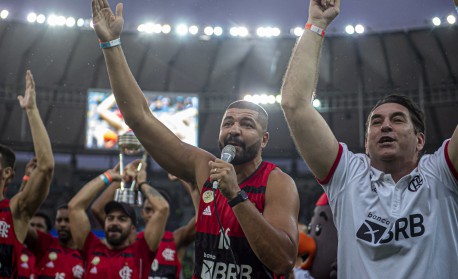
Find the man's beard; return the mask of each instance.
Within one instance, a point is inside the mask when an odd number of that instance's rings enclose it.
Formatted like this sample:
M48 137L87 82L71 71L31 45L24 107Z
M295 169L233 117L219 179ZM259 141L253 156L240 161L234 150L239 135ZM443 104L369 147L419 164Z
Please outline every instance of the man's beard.
M245 163L249 162L255 159L261 147L262 140L261 139L255 143L250 146L246 146L245 143L238 138L237 137L233 137L229 135L224 141L224 147L219 141L219 147L221 152L225 146L229 144L228 142L236 143L236 147L238 147L243 150L239 152L238 153L236 148L236 154L234 158L231 162L234 165L241 165Z
M121 228L115 227L111 227L105 232L106 236L106 239L109 244L116 247L116 246L120 246L129 236L129 232L123 232ZM120 233L120 236L118 237L110 237L110 232L116 232Z
M70 230L60 230L56 233L58 233L58 238L60 242L65 243L66 243L72 239L72 236Z

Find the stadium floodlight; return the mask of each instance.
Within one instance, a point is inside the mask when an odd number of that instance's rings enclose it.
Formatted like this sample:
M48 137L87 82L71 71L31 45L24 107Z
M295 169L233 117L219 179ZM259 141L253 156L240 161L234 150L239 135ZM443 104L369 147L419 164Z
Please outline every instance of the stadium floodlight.
M456 21L456 17L453 15L448 15L446 19L448 23L452 25L453 23L454 25Z
M257 36L262 37L266 37L268 36L267 29L263 27L258 27L260 28L257 28L256 32Z
M46 20L46 19L45 15L41 14L40 13L37 17L36 22L40 24L43 24Z
M9 13L9 11L7 10L2 10L0 13L0 18L5 19L8 17Z
M27 15L27 21L31 23L32 23L36 22L37 18L37 14L32 12Z
M198 33L199 29L196 25L191 25L193 26L190 26L188 30L191 35L196 35Z
M281 95L279 94L280 95L276 95L275 98L276 102L280 104L282 99Z
M223 29L221 27L217 26L213 28L213 32L215 36L221 36L223 33Z
M248 94L244 96L243 100L251 102L254 102L252 100L252 96L249 94Z
M214 34L214 30L213 27L209 26L206 26L204 29L204 34L208 36L212 36Z
M77 21L77 26L79 27L83 27L85 22L86 21L82 18L79 18Z
M281 30L279 28L275 27L273 27L272 30L272 34L274 37L278 37L281 33Z
M66 23L65 23L67 27L71 27L75 26L76 22L75 18L71 17L69 17L66 19Z
M188 32L188 27L186 25L182 24L181 24L176 27L176 31L178 35L183 36L187 34Z
M321 101L318 99L314 99L312 103L313 107L318 108L322 107L321 106Z
M239 36L241 37L245 37L249 35L248 29L245 27L239 27Z
M237 27L231 27L230 30L230 35L233 36L239 36L239 28Z
M302 35L304 31L304 29L300 27L295 27L292 31L293 34L298 37L302 36Z
M165 24L161 26L161 32L165 34L169 34L171 31L171 26L167 24Z
M52 14L53 15L49 15L47 19L47 21L48 25L53 26L57 25L58 17L56 15Z
M152 29L153 33L158 34L160 34L162 31L162 25L160 24L154 24L152 27Z
M360 34L364 33L365 29L363 25L359 24L357 24L354 29L355 29L356 33Z
M433 25L436 26L440 26L441 24L441 19L438 17L434 17L432 20Z
M63 16L58 16L57 19L57 25L62 26L64 26L66 23L66 18Z
M346 33L352 35L350 34L354 34L355 30L353 26L351 25L347 25L345 28Z
M146 28L145 24L140 24L139 26L138 24L137 31L141 33L145 32Z

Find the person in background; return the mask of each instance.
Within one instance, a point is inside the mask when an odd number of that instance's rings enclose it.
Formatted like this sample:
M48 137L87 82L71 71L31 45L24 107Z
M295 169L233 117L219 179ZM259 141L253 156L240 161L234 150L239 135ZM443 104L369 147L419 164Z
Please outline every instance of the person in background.
M18 100L21 107L26 113L31 131L36 159L36 167L31 173L26 186L23 190L14 195L10 200L3 195L14 176L15 160L15 154L12 149L4 145L0 145L0 246L0 278L15 278L21 276L18 272L18 267L22 265L32 269L32 265L29 261L29 257L23 254L24 247L23 244L28 230L29 222L48 194L54 170L54 159L49 138L40 116L36 102L36 96L34 79L30 70L26 71L26 87L24 96L19 95Z
M303 158L328 196L338 234L337 270L338 278L455 278L458 273L458 161L458 125L450 139L446 139L443 144L435 153L424 155L426 134L424 112L408 97L397 95L390 95L383 98L372 108L366 121L365 148L366 154L354 154L344 143L339 143L322 116L312 105L318 79L319 57L326 29L340 11L340 0L326 1L310 0L309 15L305 31L294 48L283 84L281 104L295 142Z
M178 279L181 271L181 261L184 255L186 248L195 240L195 216L187 224L173 231L165 231L158 248L155 259L151 265L149 276L153 278L161 278ZM92 212L101 225L105 217L105 213L103 209L107 203L113 200L115 195L116 189L119 189L119 182L113 182L96 200L91 207ZM132 164L128 164L124 170L124 179L126 183L133 183L131 178L136 177L135 183L140 184L146 182L146 169L140 174L134 169ZM155 211L153 207L146 198L142 203L141 216L145 224L149 222ZM194 206L198 207L199 197L197 188L184 181L180 181L183 186L190 195L192 199ZM144 232L138 232L138 227L137 230L132 236L133 239L140 238L144 238ZM117 166L107 172L118 172ZM169 180L175 180L178 178L169 175Z
M104 206L105 216L104 229L106 237L106 244L98 239L91 231L91 226L86 211L90 203L103 188L110 185L115 180L121 180L120 175L115 172L105 172L85 185L68 204L71 232L77 248L81 253L86 263L85 278L146 278L163 234L169 213L169 205L158 192L146 183L139 184L138 188L154 208L154 213L146 225L143 238L139 238L132 243L130 237L136 229L137 219L134 209L129 204L112 201ZM131 163L133 168L137 169L140 160ZM147 164L143 162L142 171Z
M32 252L36 259L36 274L37 278L75 278L82 279L84 272L84 263L81 254L77 249L70 230L70 225L68 207L65 203L57 208L55 223L55 229L58 235L57 239L48 233L36 228L29 230L26 240L27 248Z

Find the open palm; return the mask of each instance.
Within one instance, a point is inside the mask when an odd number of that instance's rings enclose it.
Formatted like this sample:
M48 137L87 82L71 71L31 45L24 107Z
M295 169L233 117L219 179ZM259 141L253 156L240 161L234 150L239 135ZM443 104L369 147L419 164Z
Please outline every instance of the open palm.
M36 98L35 83L33 77L33 76L30 70L27 70L26 75L26 87L25 91L24 96L20 95L18 96L18 100L21 107L21 108L26 109L31 109L36 107Z
M108 0L92 0L92 15L93 19L94 29L98 37L102 42L107 42L119 38L122 31L123 27L124 20L122 16L122 10L123 6L122 3L117 4L116 9L116 16L112 11L107 1Z

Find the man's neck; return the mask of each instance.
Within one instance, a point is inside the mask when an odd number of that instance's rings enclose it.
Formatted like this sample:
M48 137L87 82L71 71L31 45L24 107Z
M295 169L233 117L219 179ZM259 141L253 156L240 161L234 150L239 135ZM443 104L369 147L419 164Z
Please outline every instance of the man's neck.
M253 160L244 164L240 165L234 166L235 172L236 170L238 184L242 183L245 179L252 175L258 168L262 162L262 157L258 156Z
M67 240L69 241L64 242L59 239L59 244L63 247L70 249L75 249L77 248L75 243L74 243L73 239Z
M418 162L414 161L405 161L394 160L390 161L371 161L371 166L387 174L390 174L395 183L396 183L403 177L407 175L413 171L417 166Z

